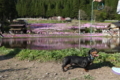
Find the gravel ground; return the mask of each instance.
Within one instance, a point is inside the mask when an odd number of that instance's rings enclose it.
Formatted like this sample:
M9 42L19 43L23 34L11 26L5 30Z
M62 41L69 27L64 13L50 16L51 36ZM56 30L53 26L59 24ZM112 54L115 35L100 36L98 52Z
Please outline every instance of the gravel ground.
M0 56L0 80L120 80L120 75L114 74L111 69L111 68L106 66L94 69L89 70L89 72L85 72L84 69L80 68L76 68L69 70L66 72L62 72L61 65L61 63L51 62L46 62L42 63L38 61L21 61L15 58L13 58L7 59L2 56Z

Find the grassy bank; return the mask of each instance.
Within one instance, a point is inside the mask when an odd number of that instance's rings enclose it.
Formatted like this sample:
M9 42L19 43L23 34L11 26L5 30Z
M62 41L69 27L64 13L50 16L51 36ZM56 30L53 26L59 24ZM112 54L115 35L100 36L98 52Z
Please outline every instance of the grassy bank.
M63 57L70 55L85 56L87 56L87 53L89 49L85 48L79 49L81 50L77 49L72 49L74 48L70 49L56 50L50 50L52 51L46 50L37 50L21 49L8 49L4 47L1 47L0 49L1 53L0 54L3 55L8 58L13 58L13 57L17 58L21 60L37 60L41 62L52 61L61 61ZM110 66L119 66L120 68L120 62L119 64L120 60L120 53L108 54L103 52L99 52L99 54L100 56L95 59L94 62L96 64L98 65L96 66L107 66L105 65Z

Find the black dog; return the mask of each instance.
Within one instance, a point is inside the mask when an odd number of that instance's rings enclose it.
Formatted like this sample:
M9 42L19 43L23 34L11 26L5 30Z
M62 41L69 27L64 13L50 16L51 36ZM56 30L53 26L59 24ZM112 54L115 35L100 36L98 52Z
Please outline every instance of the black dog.
M68 68L73 66L74 65L79 66L85 69L86 72L88 72L88 68L90 64L91 65L94 59L94 57L100 56L98 54L98 50L94 48L93 47L90 51L89 49L88 56L87 57L73 56L66 56L63 60L62 68L64 72L68 70ZM69 65L69 66L68 67L68 65Z

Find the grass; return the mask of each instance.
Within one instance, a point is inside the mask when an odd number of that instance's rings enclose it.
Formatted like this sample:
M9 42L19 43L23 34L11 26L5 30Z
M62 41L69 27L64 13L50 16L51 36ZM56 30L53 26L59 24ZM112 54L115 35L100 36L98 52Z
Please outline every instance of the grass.
M64 23L65 21L53 20L27 20L29 24L30 23Z
M77 48L73 49L75 48L68 49L58 50L37 50L21 49L8 49L4 47L1 47L0 49L1 53L0 53L1 55L5 55L7 57L11 58L15 57L21 60L31 60L29 61L35 60L39 60L41 62L55 61L59 61L62 62L60 61L64 58L63 57L71 55L82 56L87 56L87 54L89 50L88 48L76 49ZM96 64L93 66L97 67L104 66L111 66L109 67L113 66L116 66L120 67L120 62L119 64L120 60L120 53L108 54L103 52L99 52L99 57L95 58L94 63Z
M66 23L66 21L53 20L27 20L29 24L30 23ZM81 20L82 25L84 23L91 23L91 21L89 20ZM72 23L78 23L80 21L78 20L74 20L73 18ZM102 22L103 23L108 23L115 22L117 21L111 21L113 20L110 21L106 21ZM98 21L97 22L97 23L102 23L101 22Z

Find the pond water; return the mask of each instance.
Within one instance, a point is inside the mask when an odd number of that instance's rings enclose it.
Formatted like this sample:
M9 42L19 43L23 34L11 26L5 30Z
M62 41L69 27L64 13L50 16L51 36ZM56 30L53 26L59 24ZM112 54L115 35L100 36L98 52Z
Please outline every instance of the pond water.
M12 39L2 38L0 40L0 46L5 46L7 48L19 48L26 49L41 50L56 50L60 49L75 48L96 48L102 50L106 50L110 49L111 50L115 50L120 51L120 39L118 38L113 38L97 37L83 37L81 38L10 38Z

